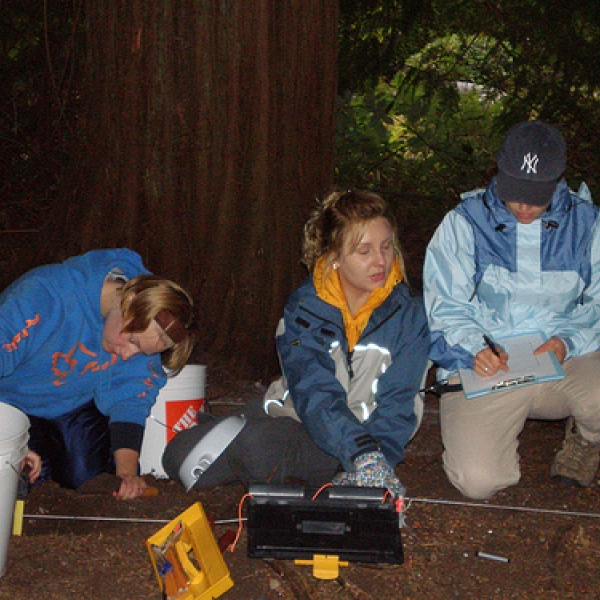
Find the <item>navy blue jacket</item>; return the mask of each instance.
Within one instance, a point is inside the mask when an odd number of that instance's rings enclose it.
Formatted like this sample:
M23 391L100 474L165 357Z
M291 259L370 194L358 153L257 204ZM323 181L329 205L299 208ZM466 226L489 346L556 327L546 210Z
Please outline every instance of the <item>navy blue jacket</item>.
M353 459L362 453L379 447L392 467L403 458L404 448L418 426L415 404L427 366L429 336L422 298L412 296L404 282L397 284L384 302L374 310L352 353L349 353L341 311L317 297L312 277L308 277L289 299L276 340L284 377L296 413L318 446L326 452L338 458L346 470L351 469Z

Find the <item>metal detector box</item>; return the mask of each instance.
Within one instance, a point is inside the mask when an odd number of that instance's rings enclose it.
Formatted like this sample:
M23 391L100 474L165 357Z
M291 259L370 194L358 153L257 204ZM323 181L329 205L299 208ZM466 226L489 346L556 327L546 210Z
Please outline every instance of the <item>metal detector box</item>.
M274 559L295 559L310 558L319 554L337 555L340 560L371 563L392 564L402 564L404 559L402 547L399 516L394 502L386 502L386 489L343 486L328 487L315 496L315 490L309 490L302 487L251 485L249 491L251 496L248 506L248 556L253 558Z

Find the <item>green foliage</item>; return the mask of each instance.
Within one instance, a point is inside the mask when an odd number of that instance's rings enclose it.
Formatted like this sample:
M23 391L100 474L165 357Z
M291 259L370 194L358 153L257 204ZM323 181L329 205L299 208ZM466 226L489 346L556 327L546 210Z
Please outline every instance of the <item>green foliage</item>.
M432 64L425 70L426 62L423 53L407 60L405 69L389 83L381 82L375 88L360 95L347 93L340 101L337 126L337 180L344 185L356 185L403 193L442 198L456 197L460 192L483 184L489 169L493 164L493 152L501 136L494 124L502 109L502 100L467 83L464 87L466 91L460 92L455 80L447 80L440 76L444 69L438 64ZM448 54L442 53L442 61L447 60ZM420 70L412 65L420 65Z
M442 199L444 205L456 200L459 193L486 183L493 169L495 153L504 134L512 124L534 117L555 123L565 135L569 148L568 180L574 188L585 179L597 200L600 196L598 137L600 126L600 61L596 58L600 40L600 12L594 2L558 0L550 3L534 0L516 0L510 3L489 3L482 0L432 0L426 3L396 0L376 3L364 1L349 9L350 2L341 4L340 108L337 126L337 177L339 184L362 186L407 197ZM350 69L346 54L355 59Z

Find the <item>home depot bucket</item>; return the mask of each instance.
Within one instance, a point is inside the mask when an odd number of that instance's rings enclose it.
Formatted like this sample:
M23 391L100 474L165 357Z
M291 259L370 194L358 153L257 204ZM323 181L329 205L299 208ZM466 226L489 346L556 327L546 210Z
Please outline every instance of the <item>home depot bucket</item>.
M167 384L161 389L156 402L146 423L145 433L140 455L141 474L151 474L158 478L166 478L167 476L162 466L162 455L167 444L178 431L188 428L197 423L196 414L205 410L205 389L206 367L202 365L186 365L177 376L167 378Z
M12 532L13 516L17 494L20 466L28 451L29 429L29 418L19 410L7 404L0 403L0 577L5 573L9 543Z

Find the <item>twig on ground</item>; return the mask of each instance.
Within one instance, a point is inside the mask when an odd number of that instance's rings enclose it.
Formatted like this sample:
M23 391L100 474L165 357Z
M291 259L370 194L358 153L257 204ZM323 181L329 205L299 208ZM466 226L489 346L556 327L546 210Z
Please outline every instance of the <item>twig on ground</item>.
M276 560L268 560L270 561L265 561L277 574L289 584L297 600L314 600L314 598L307 586L296 570L291 567L284 562Z
M339 585L347 591L348 591L352 598L356 600L373 600L372 596L367 593L358 586L347 579L341 575L339 575L336 580Z

